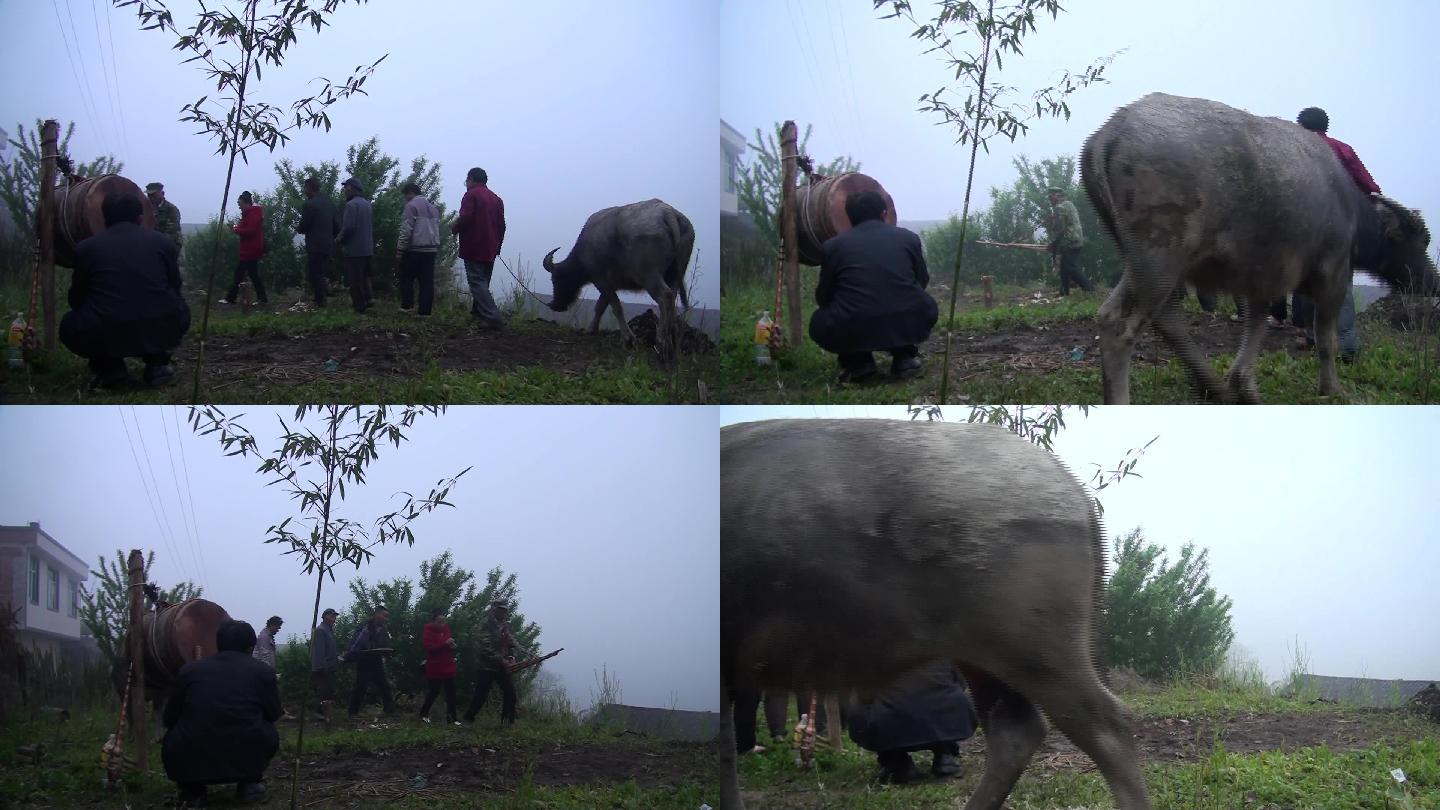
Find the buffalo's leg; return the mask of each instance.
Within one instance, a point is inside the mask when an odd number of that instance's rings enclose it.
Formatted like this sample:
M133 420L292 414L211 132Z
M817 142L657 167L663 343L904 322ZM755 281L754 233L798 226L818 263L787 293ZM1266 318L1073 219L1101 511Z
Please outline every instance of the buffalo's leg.
M1225 382L1227 390L1242 404L1259 404L1260 400L1254 372L1254 365L1262 347L1265 333L1267 312L1260 302L1250 299L1240 299L1239 305L1245 320L1245 326L1239 350L1226 376Z
M1336 280L1326 288L1318 291L1314 298L1314 331L1319 370L1319 386L1321 396L1335 396L1341 394L1336 364L1338 345L1337 325L1344 297L1349 294L1352 271L1348 266L1347 256L1347 266L1322 275Z
M738 779L736 742L731 697L728 689L723 680L720 686L720 704L721 708L719 734L721 781L720 810L743 810L744 806L741 798Z
M661 358L667 360L673 356L677 341L675 305L676 292L658 278L654 278L647 287L647 291L658 306L658 322L657 345Z
M595 304L594 311L589 333L593 335L598 334L600 324L607 306L611 293L606 291L598 291L598 296Z
M1229 392L1214 372L1208 360L1191 337L1177 305L1169 300L1154 320L1155 329L1166 343L1180 358L1188 370L1195 395L1199 400L1226 402L1230 400Z
M630 329L626 320L623 305L618 296L618 292L612 292L610 295L610 304L618 325L619 330L623 337L627 345L633 345L635 341L635 337L633 333Z
M677 285L676 290L683 308L683 311L688 312L691 307L687 291L682 279L680 283Z
M1144 327L1146 319L1140 314L1130 286L1128 269L1097 313L1100 335L1103 396L1105 404L1130 404L1129 370L1134 344L1140 329Z
M986 740L987 759L984 772L978 786L965 805L965 810L997 810L1001 808L1044 738L1046 731L1044 722L1031 702L987 673L965 667L964 672Z
M1120 701L1103 686L1093 668L1087 666L1088 673L1078 679L1061 673L1039 679L1029 693L1040 705L1058 728L1099 767L1113 793L1118 810L1150 810L1151 806L1144 783L1131 731Z

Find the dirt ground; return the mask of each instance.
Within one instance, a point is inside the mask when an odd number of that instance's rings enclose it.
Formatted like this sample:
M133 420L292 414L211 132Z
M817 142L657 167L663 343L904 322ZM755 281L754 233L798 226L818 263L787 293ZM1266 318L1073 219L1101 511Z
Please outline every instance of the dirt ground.
M1193 762L1210 756L1217 734L1223 748L1230 753L1246 754L1267 751L1287 751L1324 745L1337 752L1363 749L1377 742L1406 742L1415 739L1413 730L1407 733L1400 713L1382 710L1362 710L1344 713L1286 714L1246 714L1224 720L1155 718L1138 721L1135 727L1136 742L1143 760L1161 763ZM1048 769L1090 771L1095 767L1088 756L1079 751L1067 738L1052 730L1037 754L1033 763ZM982 745L973 741L961 749L966 753L979 752Z
M512 793L532 767L531 783L547 787L617 784L634 780L640 788L656 788L712 778L716 753L713 745L693 743L643 745L586 743L577 745L561 744L528 750L500 747L429 747L370 752L343 752L307 755L303 763L302 805L342 806L356 802L457 792ZM267 779L277 786L288 783L291 761L277 756Z

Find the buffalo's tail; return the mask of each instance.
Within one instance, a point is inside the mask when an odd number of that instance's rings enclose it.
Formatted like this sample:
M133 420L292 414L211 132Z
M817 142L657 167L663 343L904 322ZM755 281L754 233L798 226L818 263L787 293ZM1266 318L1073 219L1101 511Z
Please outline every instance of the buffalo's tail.
M1108 123L1085 141L1081 151L1080 166L1081 182L1104 228L1124 255L1124 245L1116 218L1117 210L1109 182L1109 168L1116 141L1104 131L1109 127ZM1112 123L1119 116L1118 112L1111 118Z
M678 292L683 308L688 310L690 306L685 283L685 276L693 252L695 237L693 226L689 220L677 210L671 208L665 212L665 221L673 247L673 258L671 266L666 270L664 279L667 285Z

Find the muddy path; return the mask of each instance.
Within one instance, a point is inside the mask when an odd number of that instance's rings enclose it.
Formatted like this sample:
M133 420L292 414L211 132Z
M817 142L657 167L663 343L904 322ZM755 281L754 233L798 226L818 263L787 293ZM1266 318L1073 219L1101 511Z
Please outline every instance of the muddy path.
M454 746L425 746L378 751L340 751L306 755L302 763L301 806L343 807L389 799L432 796L461 792L469 794L511 794L527 777L536 787L599 786L635 781L642 790L714 780L716 755L713 744L689 743L598 743L586 742L530 746L498 744ZM274 760L266 781L288 789L291 761L282 755Z

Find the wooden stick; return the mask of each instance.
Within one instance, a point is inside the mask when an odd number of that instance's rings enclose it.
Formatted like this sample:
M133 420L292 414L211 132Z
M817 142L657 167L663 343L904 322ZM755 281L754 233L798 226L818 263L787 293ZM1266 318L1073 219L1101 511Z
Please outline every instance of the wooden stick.
M1049 245L1028 243L1004 243L981 240L976 240L975 244L979 245L1026 250L1037 252L1049 251Z
M788 293L789 346L798 349L804 338L802 318L801 289L798 258L796 196L795 184L798 153L798 130L794 121L785 121L781 131L782 193L780 217L781 237L784 254L782 265Z
M140 772L148 775L148 738L146 728L146 711L147 703L145 691L144 627L143 623L144 609L142 588L144 584L144 558L141 550L133 549L129 556L129 592L130 624L128 638L129 653L132 666L131 692L134 698L130 701L132 743Z
M56 173L57 146L59 129L57 120L47 120L41 127L41 166L39 207L37 222L39 242L39 271L41 279L41 291L44 310L44 348L48 351L56 350L57 343L58 316L56 309L55 271L54 266L54 229L53 190Z

